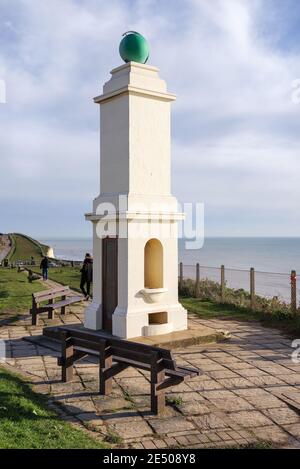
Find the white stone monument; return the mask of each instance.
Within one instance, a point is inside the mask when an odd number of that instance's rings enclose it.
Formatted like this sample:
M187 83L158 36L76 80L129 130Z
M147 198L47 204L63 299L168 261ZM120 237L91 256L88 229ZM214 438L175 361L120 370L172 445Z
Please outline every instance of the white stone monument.
M178 301L178 222L184 215L178 212L176 198L171 195L170 126L171 103L176 97L167 91L166 84L159 76L157 68L131 61L111 71L111 79L103 86L103 94L93 100L100 105L101 123L100 196L93 201L93 213L85 215L93 224L93 252L94 256L93 301L85 310L85 327L97 330L102 329L122 338L158 335L187 329L187 312Z

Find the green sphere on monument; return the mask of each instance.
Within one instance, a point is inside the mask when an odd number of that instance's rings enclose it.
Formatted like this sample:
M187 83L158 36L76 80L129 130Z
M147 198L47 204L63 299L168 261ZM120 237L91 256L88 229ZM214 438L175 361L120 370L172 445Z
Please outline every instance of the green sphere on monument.
M126 63L132 61L144 64L146 63L149 57L149 46L147 41L140 33L133 31L129 31L123 34L124 36L120 44L119 48L119 52L121 57Z

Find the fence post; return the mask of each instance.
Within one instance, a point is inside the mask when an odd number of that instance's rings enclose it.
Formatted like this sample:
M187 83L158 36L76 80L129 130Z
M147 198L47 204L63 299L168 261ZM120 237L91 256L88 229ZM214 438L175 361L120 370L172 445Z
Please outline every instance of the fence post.
M296 272L294 269L291 273L291 310L292 314L296 314L297 312L297 277Z
M221 302L224 303L225 301L225 267L223 264L221 267Z
M197 298L199 297L200 283L200 266L198 262L196 265L196 274L195 291L195 297Z
M179 289L181 292L183 285L183 264L181 261L179 267L180 268L179 277Z
M252 268L250 270L250 306L252 311L255 311L255 306L256 308L255 301L255 270L256 269Z

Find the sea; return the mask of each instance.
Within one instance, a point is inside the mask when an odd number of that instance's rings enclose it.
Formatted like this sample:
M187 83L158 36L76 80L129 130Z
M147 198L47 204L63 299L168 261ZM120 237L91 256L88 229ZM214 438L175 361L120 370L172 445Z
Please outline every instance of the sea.
M288 303L290 299L290 274L292 270L298 271L300 276L300 237L295 238L271 237L207 237L204 241L203 247L199 249L188 249L186 240L179 240L179 262L183 263L184 278L195 278L195 269L196 263L200 263L200 278L208 278L216 281L220 280L220 266L225 265L225 277L228 286L234 288L244 288L249 291L249 271L252 266L256 271L256 293L268 297L277 296ZM39 239L39 241L52 247L56 258L68 260L83 260L85 253L92 253L92 239L86 238L53 238L51 239ZM298 297L300 300L300 292L298 288ZM300 278L298 284L300 288Z

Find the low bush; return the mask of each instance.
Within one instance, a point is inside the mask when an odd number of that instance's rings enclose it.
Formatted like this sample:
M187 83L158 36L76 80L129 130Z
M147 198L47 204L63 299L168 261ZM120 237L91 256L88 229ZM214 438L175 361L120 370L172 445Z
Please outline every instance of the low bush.
M211 301L218 304L232 305L238 308L243 308L247 310L251 309L250 297L250 293L243 289L234 289L225 287L225 293L223 301L221 299L221 285L218 283L208 279L200 280L198 288L196 292L196 281L189 279L185 279L179 287L179 293L182 298L197 298L203 301ZM289 305L276 296L270 299L255 295L255 311L260 313L266 316L271 315L279 319L288 319L294 317L292 313ZM300 314L300 308L298 312Z

